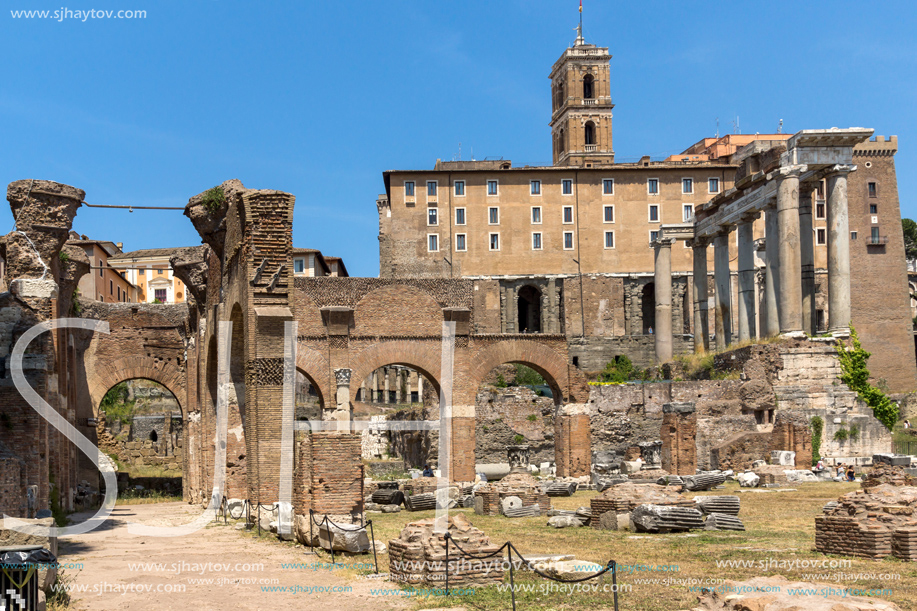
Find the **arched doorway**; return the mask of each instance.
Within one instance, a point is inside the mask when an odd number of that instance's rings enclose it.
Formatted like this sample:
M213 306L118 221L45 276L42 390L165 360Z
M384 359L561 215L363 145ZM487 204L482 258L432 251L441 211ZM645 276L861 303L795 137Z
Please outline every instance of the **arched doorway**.
M650 334L654 333L655 325L655 286L652 281L643 286L641 299L643 334Z
M584 135L586 145L596 145L596 129L595 125L591 120L585 124Z
M541 306L542 296L541 291L535 287L527 284L518 291L518 330L522 333L542 333L542 328Z

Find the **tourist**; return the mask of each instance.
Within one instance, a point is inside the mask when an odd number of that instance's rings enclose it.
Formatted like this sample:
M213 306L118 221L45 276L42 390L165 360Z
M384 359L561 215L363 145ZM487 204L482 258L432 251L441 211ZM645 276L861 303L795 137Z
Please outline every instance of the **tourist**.
M423 477L434 477L434 473L431 467L427 464L425 464L424 468L422 473Z
M855 473L853 465L849 465L846 472L847 477L847 481L851 482L855 481Z
M838 466L837 464L835 481L842 481L845 477L845 465L841 462Z
M909 420L905 420L904 423L904 427L905 429L909 429L911 426L909 422Z
M825 466L824 462L820 459L817 463L814 469L817 472L821 472L825 470Z

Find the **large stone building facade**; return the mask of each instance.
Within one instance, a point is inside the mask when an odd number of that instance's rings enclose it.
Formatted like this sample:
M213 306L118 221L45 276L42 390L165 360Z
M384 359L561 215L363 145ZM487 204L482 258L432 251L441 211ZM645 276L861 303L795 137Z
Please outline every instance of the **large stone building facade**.
M562 333L569 339L572 363L588 371L599 370L617 354L626 354L641 367L655 364L656 290L654 241L662 236L664 225L694 226L696 209L736 188L737 174L750 157L788 142L790 134L705 138L681 153L656 162L646 155L637 162L615 163L612 141L612 111L608 48L587 44L580 36L574 46L567 49L551 69L553 166L513 167L511 161L437 161L433 170L394 170L383 172L385 191L378 200L381 278L467 278L475 280L502 333ZM875 354L873 364L893 390L911 390L917 386L917 369L908 331L907 286L894 162L898 139L879 136L853 146L854 170L849 173L849 229L853 318L865 346ZM800 212L811 259L803 272L807 294L806 332L825 333L831 325L828 303L828 177L805 182ZM693 350L697 334L694 316L695 253L687 240L671 247L671 306L674 354ZM765 322L766 224L763 214L744 229L760 246L751 253L750 289L741 296L759 303L751 323L757 336L771 335ZM714 251L711 241L706 251L706 277L710 330L727 329L724 346L739 338L739 310L733 307L727 326L716 321ZM732 304L740 300L738 252L739 230L726 235L731 268L728 281ZM877 291L876 282L882 282L889 290Z

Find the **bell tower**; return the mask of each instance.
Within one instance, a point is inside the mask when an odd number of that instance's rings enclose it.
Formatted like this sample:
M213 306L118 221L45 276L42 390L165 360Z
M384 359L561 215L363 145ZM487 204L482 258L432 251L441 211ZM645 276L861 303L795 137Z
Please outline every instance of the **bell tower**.
M614 153L612 143L612 104L610 92L610 56L608 49L586 43L582 35L582 24L580 23L574 45L566 50L553 66L549 77L552 85L552 116L550 124L552 132L553 150L553 162L555 166L598 167L614 164Z

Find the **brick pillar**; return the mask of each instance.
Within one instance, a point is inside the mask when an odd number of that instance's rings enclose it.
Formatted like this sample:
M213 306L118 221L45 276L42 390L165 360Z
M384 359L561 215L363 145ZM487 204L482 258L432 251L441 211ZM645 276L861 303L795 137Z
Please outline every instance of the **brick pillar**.
M591 471L591 444L590 421L586 404L567 404L562 407L561 412L555 419L555 455L556 473L558 477L573 477L588 476Z
M696 443L697 421L694 403L667 403L663 405L663 420L660 433L662 444L661 458L662 469L673 475L695 475L697 468Z
M460 482L466 482L473 481L476 475L475 464L475 446L476 442L475 429L476 424L475 413L475 406L452 406L451 431L450 480Z
M362 513L364 500L363 487L364 471L362 461L361 449L362 439L360 433L322 432L312 434L312 458L311 485L312 507L317 513L338 515L358 513Z
M770 437L770 451L795 451L795 467L808 470L812 465L811 431L807 417L801 414L794 414L778 410Z

